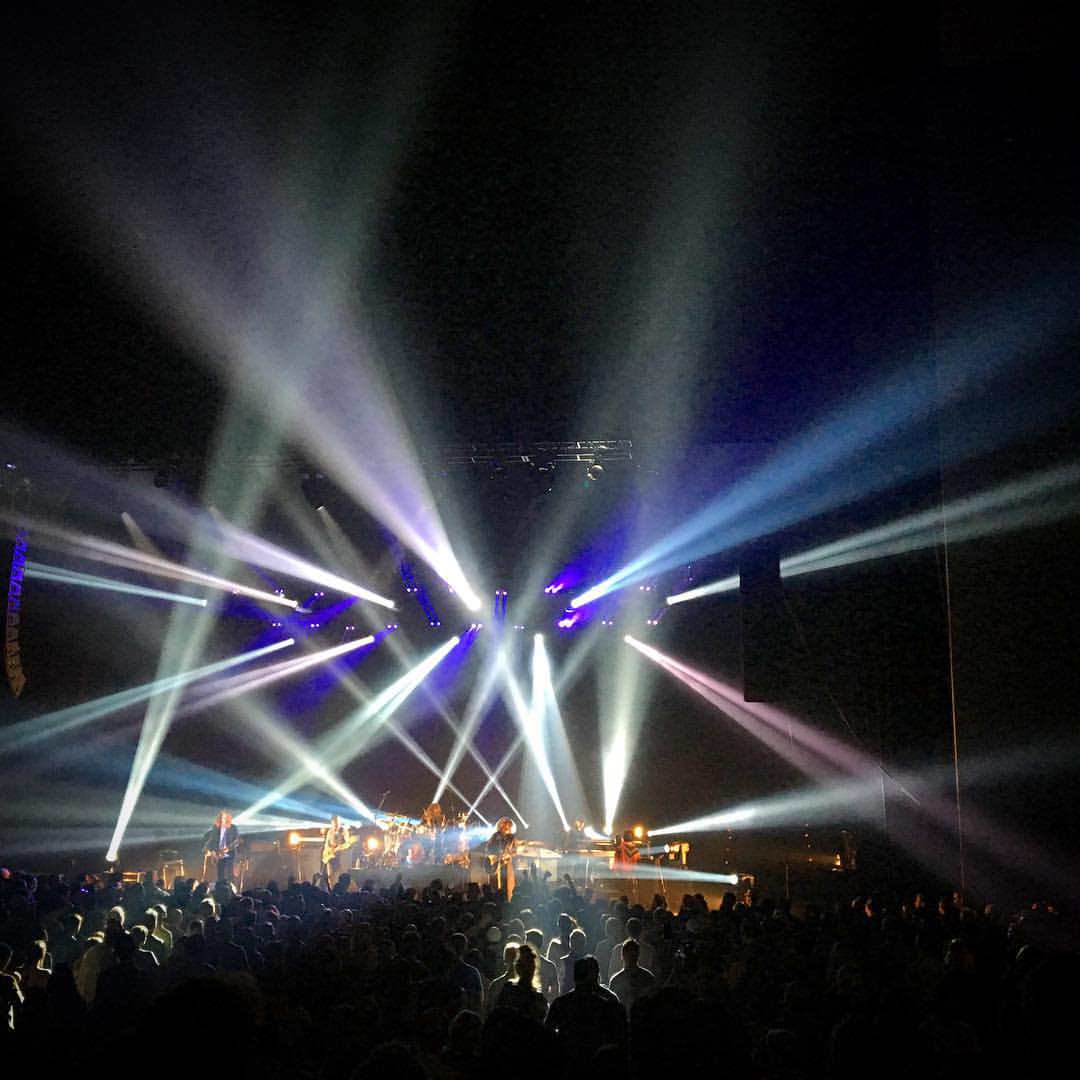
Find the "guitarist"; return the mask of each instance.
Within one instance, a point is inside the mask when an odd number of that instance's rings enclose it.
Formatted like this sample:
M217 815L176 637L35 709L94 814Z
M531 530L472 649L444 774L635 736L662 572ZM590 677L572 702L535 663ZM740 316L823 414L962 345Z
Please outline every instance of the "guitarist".
M231 813L223 809L215 819L213 825L203 836L204 860L204 878L207 864L211 859L217 863L217 880L232 882L235 859L239 845L239 832L233 821Z
M355 840L351 835L348 825L342 822L339 815L334 814L325 834L321 860L328 889L332 887L336 878L349 870L349 857L345 854L353 845Z
M515 883L513 860L516 850L516 838L514 834L514 822L508 817L502 817L496 824L496 830L487 841L487 856L490 886L497 892L505 890L507 900L512 899Z

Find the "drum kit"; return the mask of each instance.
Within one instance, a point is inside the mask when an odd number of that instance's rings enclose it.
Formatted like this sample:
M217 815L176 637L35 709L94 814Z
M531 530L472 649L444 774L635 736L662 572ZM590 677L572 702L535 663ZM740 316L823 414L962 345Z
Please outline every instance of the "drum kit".
M441 815L433 816L426 811L420 821L403 815L382 814L376 822L382 831L382 849L369 857L369 864L384 867L429 865L453 865L469 868L471 858L467 824L469 814L463 813L446 818Z

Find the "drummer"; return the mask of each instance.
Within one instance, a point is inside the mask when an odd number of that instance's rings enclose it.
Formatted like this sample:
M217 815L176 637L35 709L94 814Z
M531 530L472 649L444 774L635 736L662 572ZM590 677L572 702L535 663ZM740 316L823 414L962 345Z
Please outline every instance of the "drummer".
M440 863L443 857L444 835L447 823L447 819L441 806L438 802L433 802L426 807L421 816L419 832L427 834L430 839L426 861Z

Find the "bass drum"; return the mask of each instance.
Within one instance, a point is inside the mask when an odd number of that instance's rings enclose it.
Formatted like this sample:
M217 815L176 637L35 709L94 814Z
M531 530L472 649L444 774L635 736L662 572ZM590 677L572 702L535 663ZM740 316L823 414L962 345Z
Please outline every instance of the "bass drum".
M405 865L412 866L426 864L432 862L433 854L433 839L428 836L415 834L403 841L399 849L400 862Z

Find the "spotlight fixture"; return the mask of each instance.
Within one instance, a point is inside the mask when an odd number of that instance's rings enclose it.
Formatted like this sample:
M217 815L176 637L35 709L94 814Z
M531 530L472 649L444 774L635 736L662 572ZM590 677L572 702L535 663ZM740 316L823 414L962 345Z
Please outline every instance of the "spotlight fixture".
M586 478L590 481L597 481L602 478L604 471L603 466L598 462L593 461L586 469Z

